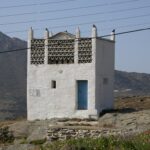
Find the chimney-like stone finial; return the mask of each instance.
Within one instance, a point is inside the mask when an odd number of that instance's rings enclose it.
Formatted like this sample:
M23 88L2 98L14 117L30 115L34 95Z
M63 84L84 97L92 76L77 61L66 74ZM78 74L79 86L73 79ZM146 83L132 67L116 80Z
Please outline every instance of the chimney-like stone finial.
M50 37L54 36L53 35L52 31L50 31L49 36Z
M110 39L113 41L115 41L115 29L113 29L113 32L112 30Z
M49 31L47 27L45 30L45 39L48 39L49 37Z
M76 38L80 38L80 29L79 26L76 30Z
M34 38L34 32L32 28L31 26L28 32L28 39L31 40Z
M93 24L92 31L92 38L96 38L97 36L97 29L96 25Z

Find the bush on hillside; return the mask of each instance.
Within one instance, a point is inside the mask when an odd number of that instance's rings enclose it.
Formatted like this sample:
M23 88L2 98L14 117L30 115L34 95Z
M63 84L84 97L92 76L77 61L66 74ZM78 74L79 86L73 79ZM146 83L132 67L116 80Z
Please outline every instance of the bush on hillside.
M122 150L149 150L150 146L150 134L146 134L144 133L137 136L129 137L116 137L112 136L108 137L101 137L97 139L90 138L72 139L64 141L59 141L53 142L49 144L45 145L40 148L43 150L117 150L115 149Z
M14 140L14 136L12 132L8 130L10 129L7 127L2 127L4 128L0 128L0 143L12 143Z

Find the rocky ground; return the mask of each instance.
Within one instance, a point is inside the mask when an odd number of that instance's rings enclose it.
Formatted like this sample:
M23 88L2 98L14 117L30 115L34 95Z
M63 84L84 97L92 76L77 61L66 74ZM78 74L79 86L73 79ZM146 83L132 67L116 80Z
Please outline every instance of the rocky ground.
M8 145L1 144L0 150L38 150L40 144L46 144L58 140L65 140L71 138L75 138L90 137L95 138L103 136L108 136L112 135L117 136L124 136L128 137L134 135L150 130L150 97L127 97L125 98L119 98L115 103L115 109L112 111L103 113L101 117L97 120L89 120L73 119L71 120L66 118L62 119L54 119L42 121L37 120L35 121L28 121L24 120L16 121L9 121L1 122L0 125L1 128L8 126L10 131L12 131L15 139L13 143Z

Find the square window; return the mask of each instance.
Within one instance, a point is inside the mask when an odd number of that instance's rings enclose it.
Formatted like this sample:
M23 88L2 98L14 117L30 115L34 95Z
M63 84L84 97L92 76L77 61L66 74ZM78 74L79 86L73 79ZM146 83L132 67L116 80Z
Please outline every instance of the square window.
M108 78L103 78L103 84L106 84L104 85L108 84Z
M54 80L52 80L51 85L52 88L55 89L56 89L56 81Z

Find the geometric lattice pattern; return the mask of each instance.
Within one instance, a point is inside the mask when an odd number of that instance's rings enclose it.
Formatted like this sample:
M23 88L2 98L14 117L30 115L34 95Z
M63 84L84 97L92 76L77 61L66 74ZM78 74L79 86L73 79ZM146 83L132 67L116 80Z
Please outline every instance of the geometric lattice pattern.
M81 38L83 39L79 39L78 50L78 63L91 63L92 61L92 42L91 38Z
M31 64L38 64L36 65L40 64L44 64L44 54L45 56L44 52L44 48L45 50L44 45L44 41L46 40L42 39L35 39L31 40Z
M49 39L48 42L48 64L70 64L74 63L74 41L75 43L74 39L67 39L59 40Z
M73 39L64 39L62 40L48 39L48 64L70 64L74 63L74 56L75 40ZM36 65L40 64L44 64L45 52L45 39L34 39L32 40L31 41L31 64L36 64ZM91 63L92 61L92 39L90 38L80 38L78 44L78 63Z

